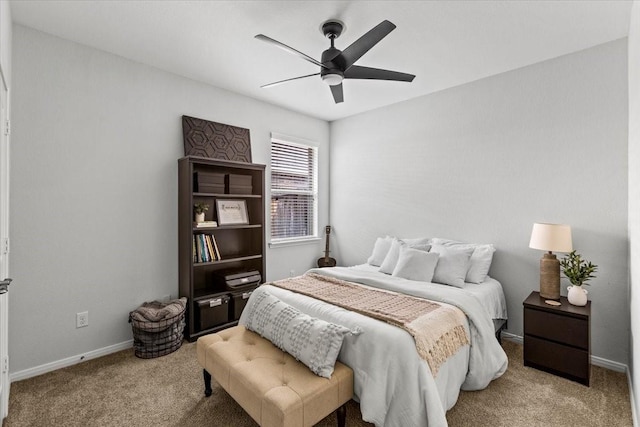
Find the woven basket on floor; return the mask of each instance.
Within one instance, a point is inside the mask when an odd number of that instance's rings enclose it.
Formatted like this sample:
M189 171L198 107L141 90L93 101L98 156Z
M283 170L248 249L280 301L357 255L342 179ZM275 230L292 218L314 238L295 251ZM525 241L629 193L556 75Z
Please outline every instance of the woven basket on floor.
M145 359L159 357L173 352L180 348L183 338L183 333L185 325L185 305L180 312L170 317L164 318L158 321L139 320L132 317L134 312L130 312L129 321L132 325L134 341L133 345L135 356Z

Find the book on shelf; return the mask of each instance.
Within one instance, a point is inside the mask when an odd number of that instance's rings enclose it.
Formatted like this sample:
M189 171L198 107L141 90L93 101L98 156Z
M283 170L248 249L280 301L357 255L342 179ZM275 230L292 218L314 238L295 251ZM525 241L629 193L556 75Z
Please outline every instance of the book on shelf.
M202 262L202 249L198 235L194 235L194 238L193 236L196 252L195 258L196 262Z
M204 235L204 237L208 253L211 261L213 261L217 260L216 254L214 249L212 240L210 235Z
M210 245L211 251L216 260L220 260L221 259L220 255L215 238L215 236L211 235L206 235L207 239Z
M201 248L201 258L202 262L210 262L211 260L204 236L204 235L201 234L197 236L199 236L199 240Z
M217 242L215 238L215 236L211 235L211 239L212 238L215 251L218 260L221 260L220 252L218 247Z
M193 240L194 262L197 263L217 261L221 259L217 243L214 236L209 234L197 234L193 236Z
M197 228L211 228L216 227L218 226L217 221L205 221L197 223L195 221L194 223L194 227Z

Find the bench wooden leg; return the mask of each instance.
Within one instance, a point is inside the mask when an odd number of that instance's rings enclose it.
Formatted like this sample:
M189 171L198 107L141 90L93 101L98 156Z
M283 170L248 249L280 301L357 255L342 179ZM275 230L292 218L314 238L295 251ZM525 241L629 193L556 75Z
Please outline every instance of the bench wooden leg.
M345 427L346 421L346 403L339 407L336 412L337 414L337 419L338 427Z
M203 373L205 389L205 396L209 397L212 393L211 382L211 375L204 369L203 368Z

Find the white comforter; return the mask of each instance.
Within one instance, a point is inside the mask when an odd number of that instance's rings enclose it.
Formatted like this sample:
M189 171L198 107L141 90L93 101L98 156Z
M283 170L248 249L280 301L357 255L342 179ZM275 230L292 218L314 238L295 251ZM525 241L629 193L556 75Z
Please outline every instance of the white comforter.
M433 377L427 363L418 356L413 338L406 331L391 325L312 298L268 285L261 286L254 293L267 291L291 305L312 316L353 328L360 327L365 333L346 337L338 359L354 370L354 397L359 400L363 419L381 427L447 426L445 412L456 403L460 388L467 390L477 390L485 388L489 382L503 374L507 367L507 357L495 338L492 320L475 296L457 288L429 283L411 281L378 273L336 267L328 269L314 269L309 271L316 273L451 304L458 307L467 315L471 344L462 348L441 367L437 377ZM244 324L245 310L240 319L240 324Z

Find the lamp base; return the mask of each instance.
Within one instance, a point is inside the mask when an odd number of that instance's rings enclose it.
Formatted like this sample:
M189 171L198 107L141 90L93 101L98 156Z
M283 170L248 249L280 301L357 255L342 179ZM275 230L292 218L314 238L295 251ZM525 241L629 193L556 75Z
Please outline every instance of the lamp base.
M540 296L545 299L560 300L560 264L556 257L556 255L549 252L550 253L545 253L540 261Z

